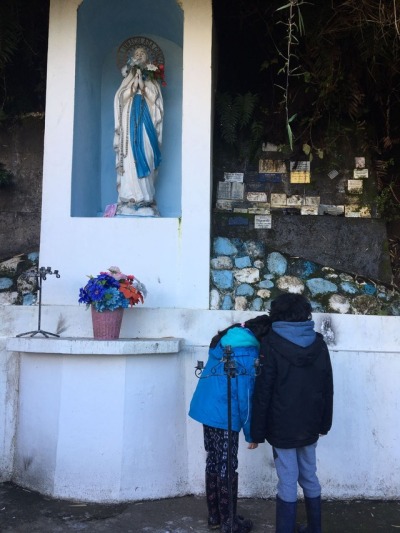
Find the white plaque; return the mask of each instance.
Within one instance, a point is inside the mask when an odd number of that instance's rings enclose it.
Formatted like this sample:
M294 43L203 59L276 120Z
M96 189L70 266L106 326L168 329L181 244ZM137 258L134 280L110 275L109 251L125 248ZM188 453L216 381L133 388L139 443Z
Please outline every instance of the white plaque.
M320 204L319 207L319 214L322 215L326 215L339 216L344 214L344 205L336 205Z
M226 173L225 171L224 176L224 180L228 182L238 182L243 183L244 175L244 173Z
M272 225L272 219L271 215L255 215L254 220L254 228L257 229L270 229Z
M347 181L347 182L348 193L361 194L363 189L363 184L362 180L356 179L351 179Z
M306 196L304 200L304 205L317 206L320 204L320 197L318 196Z
M270 215L270 209L268 208L256 207L254 208L249 208L248 211L249 214Z
M345 217L349 217L360 218L361 216L360 210L359 206L355 205L346 205L345 208Z
M360 208L360 217L363 218L371 218L371 211L369 207L365 206Z
M356 179L364 179L368 178L368 169L354 169L353 174L353 178Z
M267 202L267 194L264 192L248 192L247 195L247 200L251 202Z
M303 197L299 195L293 195L287 197L287 206L290 207L301 207L303 204Z
M234 182L232 183L231 194L231 198L237 200L242 200L244 197L244 184L239 182Z
M355 165L356 169L364 169L365 167L365 157L355 157Z
M271 194L271 207L286 207L287 202L287 198L286 194L272 193Z
M216 207L218 210L231 211L233 205L231 200L217 200L216 205Z
M229 182L223 182L219 181L218 184L217 199L230 199L231 197L231 183Z
M339 172L336 170L335 169L331 170L328 174L328 176L330 179L334 179L337 175L338 177Z
M304 172L309 172L310 170L310 161L307 161L301 160L299 161L290 161L290 169L291 171Z
M301 207L301 215L318 215L318 206L305 206L305 205Z
M283 174L287 172L286 164L284 160L263 159L259 159L259 172L262 173L274 173Z

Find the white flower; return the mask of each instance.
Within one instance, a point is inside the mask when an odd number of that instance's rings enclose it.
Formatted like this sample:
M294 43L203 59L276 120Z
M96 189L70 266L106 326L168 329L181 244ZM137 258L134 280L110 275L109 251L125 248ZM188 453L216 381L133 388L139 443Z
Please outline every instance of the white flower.
M147 64L146 67L146 69L150 71L154 71L158 70L158 67L152 64Z

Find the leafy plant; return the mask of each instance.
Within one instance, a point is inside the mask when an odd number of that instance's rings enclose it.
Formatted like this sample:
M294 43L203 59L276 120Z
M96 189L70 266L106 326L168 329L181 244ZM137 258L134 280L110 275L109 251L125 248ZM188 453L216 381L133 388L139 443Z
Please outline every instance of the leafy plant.
M264 129L262 122L257 116L259 109L259 96L250 92L233 95L229 93L221 93L217 95L216 102L216 112L217 118L216 122L218 139L225 146L225 150L232 153L232 157L246 168L247 164L255 158L257 153L260 148Z

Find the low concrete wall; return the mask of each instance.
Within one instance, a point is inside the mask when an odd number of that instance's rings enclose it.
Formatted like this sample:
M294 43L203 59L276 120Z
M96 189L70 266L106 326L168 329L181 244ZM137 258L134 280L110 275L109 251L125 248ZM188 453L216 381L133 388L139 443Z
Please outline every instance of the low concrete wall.
M357 498L398 499L400 495L400 429L398 423L400 396L398 377L400 370L400 317L387 317L352 315L329 315L335 335L335 345L330 347L334 376L335 391L333 428L329 434L321 439L318 448L318 468L324 496L332 498ZM197 382L194 372L196 360L206 360L208 343L215 332L234 322L240 322L256 315L246 312L171 309L167 310L135 308L126 311L122 326L121 337L181 337L186 342L180 356L182 370L177 385L181 390L185 405L179 400L170 408L177 413L187 412L190 400ZM5 424L1 427L0 452L3 480L15 479L13 472L13 438L18 428L16 406L18 391L15 379L19 354L5 352L5 339L25 331L35 330L38 308L5 306L1 310L5 319L0 327L1 351L0 355L1 383L8 383L7 393L1 395L0 415ZM173 490L155 497L160 497L190 493L201 494L204 490L204 454L201 425L186 417L185 424L185 437L170 427L167 434L168 419L146 421L139 430L144 436L150 432L150 424L159 424L159 439L177 440L172 444L181 453L168 472ZM239 452L240 494L244 496L274 496L276 477L270 446L265 444L248 451L242 438ZM62 335L77 337L92 337L90 315L83 307L69 306L44 306L42 314L42 327L48 331L54 332L61 321L67 329ZM151 380L154 393L162 399L165 385L165 376L155 364L152 372L146 374L145 379ZM145 462L152 448L152 442L147 442L136 455L135 460ZM316 314L314 318L318 330L327 315ZM141 375L144 370L138 360L137 374ZM19 401L25 400L20 394Z

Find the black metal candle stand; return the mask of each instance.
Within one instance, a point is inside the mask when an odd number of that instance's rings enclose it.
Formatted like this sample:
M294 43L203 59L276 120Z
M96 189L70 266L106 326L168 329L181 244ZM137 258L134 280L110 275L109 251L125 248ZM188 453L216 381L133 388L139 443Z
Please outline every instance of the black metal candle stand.
M202 377L204 366L203 361L197 361L197 364L195 368L195 374L199 379L203 379L225 375L227 378L227 404L228 426L228 481L229 515L230 533L232 533L234 525L233 506L232 481L232 445L231 441L232 433L232 409L231 386L231 380L239 376L249 375L245 367L241 366L239 368L237 361L231 356L234 352L230 346L226 346L224 349L224 355L222 359L211 371L210 375ZM260 373L261 367L259 358L256 358L254 362L254 376L256 376ZM223 373L217 373L215 368L223 362Z
M47 338L50 337L59 337L59 335L54 333L49 332L41 329L41 318L42 296L42 284L44 280L46 280L48 275L55 275L57 279L61 277L58 270L53 271L51 267L41 267L27 276L32 277L37 277L37 283L39 296L38 301L38 326L37 330L27 332L16 335L16 337L20 337L27 336L33 337L36 335L40 334Z

